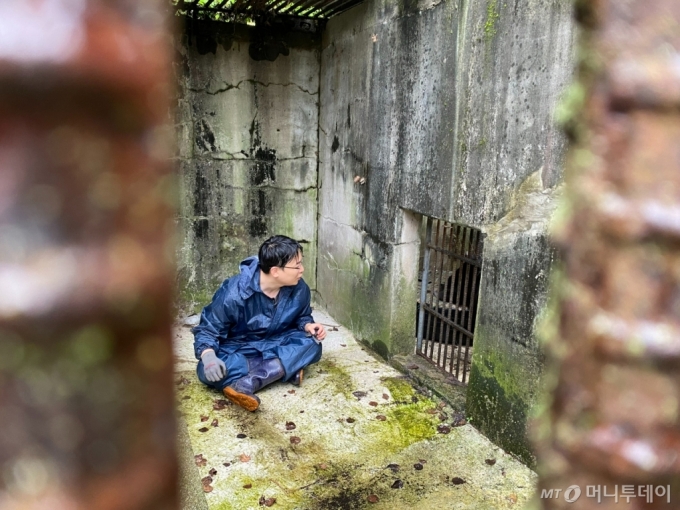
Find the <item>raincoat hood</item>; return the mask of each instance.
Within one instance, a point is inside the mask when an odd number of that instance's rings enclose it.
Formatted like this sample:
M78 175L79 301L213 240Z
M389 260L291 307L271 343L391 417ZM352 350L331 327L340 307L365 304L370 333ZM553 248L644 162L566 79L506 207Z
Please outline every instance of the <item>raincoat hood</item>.
M239 265L240 273L238 284L239 293L242 298L246 299L253 295L254 292L261 290L260 283L259 260L257 256L252 256L243 260Z

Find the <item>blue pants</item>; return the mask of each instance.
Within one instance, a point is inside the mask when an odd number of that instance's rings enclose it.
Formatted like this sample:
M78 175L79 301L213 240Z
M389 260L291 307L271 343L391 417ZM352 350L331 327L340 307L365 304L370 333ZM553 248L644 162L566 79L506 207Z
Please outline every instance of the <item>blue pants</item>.
M322 346L304 332L297 330L287 332L280 336L262 341L246 342L236 348L233 343L221 344L216 355L226 364L227 374L223 379L215 382L208 381L205 376L203 364L200 360L197 367L197 376L201 382L220 391L248 374L248 359L259 357L265 359L278 358L281 362L285 371L284 382L293 379L299 370L320 360L322 353Z

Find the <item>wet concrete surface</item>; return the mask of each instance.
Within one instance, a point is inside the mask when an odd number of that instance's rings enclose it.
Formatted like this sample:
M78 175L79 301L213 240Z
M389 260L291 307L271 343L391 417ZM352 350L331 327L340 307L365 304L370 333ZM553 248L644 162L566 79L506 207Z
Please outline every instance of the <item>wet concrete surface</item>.
M326 510L434 508L451 509L493 509L522 508L534 493L536 474L488 440L469 424L454 427L462 418L442 400L419 393L402 374L371 353L328 315L317 309L313 317L329 328L321 361L307 369L302 387L278 382L260 392L261 408L252 414L224 400L221 394L203 386L196 378L190 326L178 325L175 330L176 388L182 462L181 492L184 509L239 510L264 508Z

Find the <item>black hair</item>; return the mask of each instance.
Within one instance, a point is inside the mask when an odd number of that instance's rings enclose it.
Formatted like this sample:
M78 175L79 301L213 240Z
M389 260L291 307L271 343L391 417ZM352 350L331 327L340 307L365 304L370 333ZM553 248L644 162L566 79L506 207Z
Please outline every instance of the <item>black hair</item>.
M296 257L298 253L302 254L303 249L299 242L291 238L281 235L275 235L264 241L259 249L258 255L260 267L265 274L269 274L271 267L283 267L289 262Z

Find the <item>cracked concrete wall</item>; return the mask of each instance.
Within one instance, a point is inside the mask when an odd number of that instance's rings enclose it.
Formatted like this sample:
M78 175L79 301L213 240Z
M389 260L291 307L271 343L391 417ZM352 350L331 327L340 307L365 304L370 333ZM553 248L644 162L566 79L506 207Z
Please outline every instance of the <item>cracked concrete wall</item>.
M265 38L253 27L209 22L194 22L176 45L179 88L177 118L178 147L177 162L180 184L180 235L178 252L180 304L183 308L198 310L209 301L214 291L225 278L238 272L238 262L255 253L262 241L273 234L284 234L301 241L305 254L305 280L313 290L316 286L318 137L320 46L319 35L297 32L268 33ZM261 42L259 54L251 48L251 41Z
M328 310L363 340L385 356L413 350L413 339L417 275L405 270L401 249L405 226L420 214L480 228L486 235L473 371L468 392L468 411L476 424L502 445L532 463L526 445L526 411L505 423L505 394L529 410L540 378L541 356L533 328L546 297L548 272L554 255L547 242L547 226L561 179L566 140L552 118L560 97L571 77L574 63L574 27L569 0L515 0L510 2L457 0L370 0L329 21L322 40L319 143L320 165L318 291ZM524 204L541 205L533 211Z

